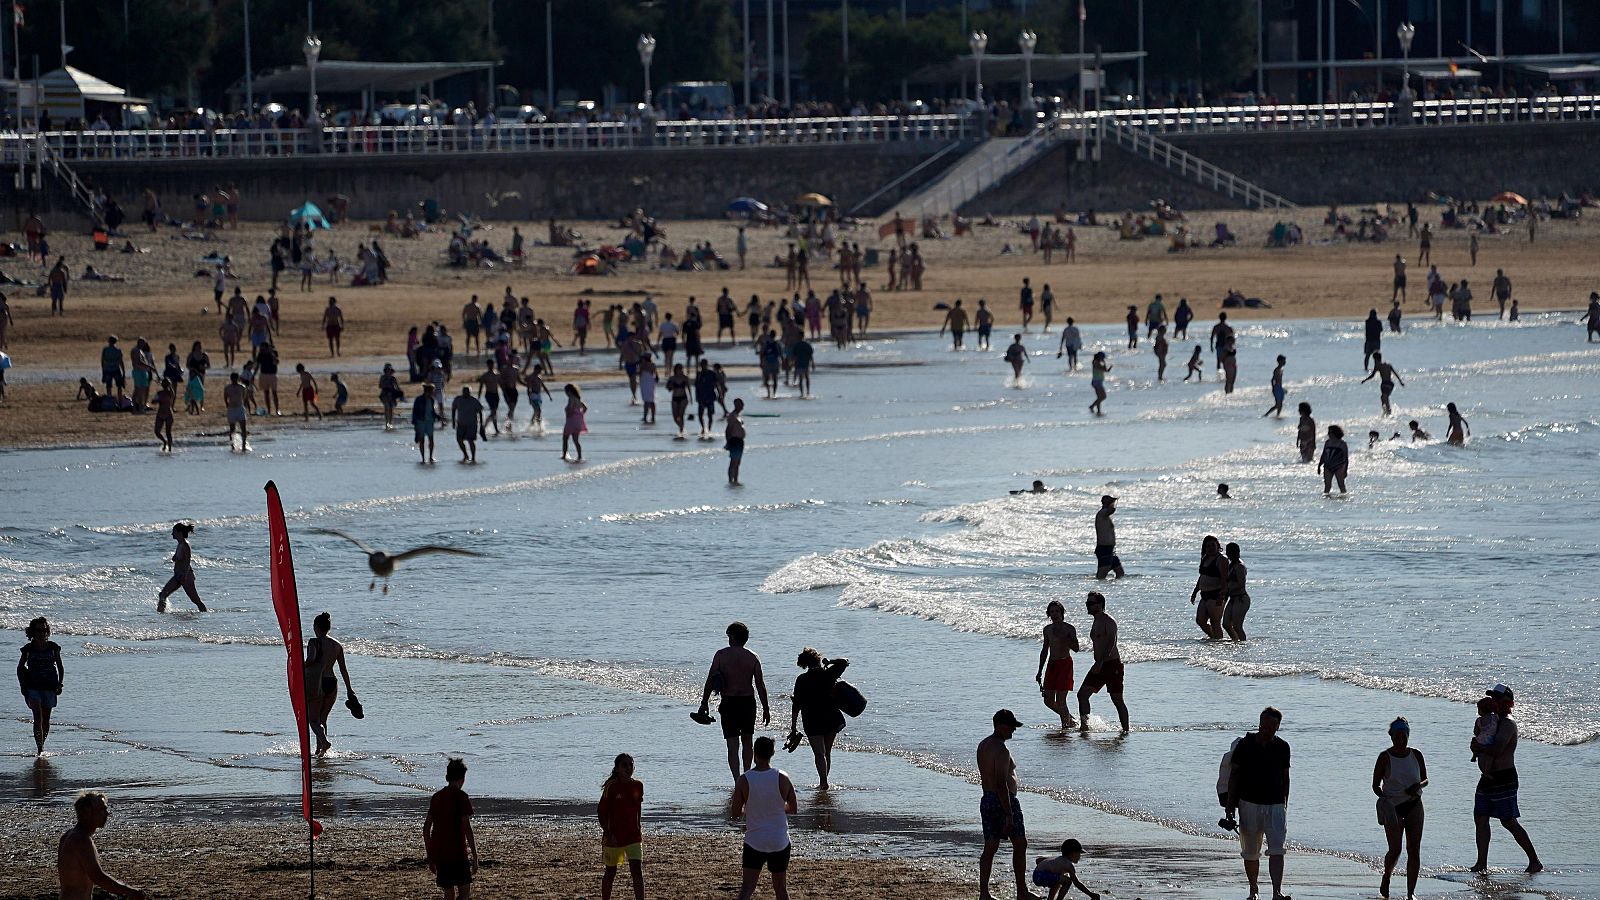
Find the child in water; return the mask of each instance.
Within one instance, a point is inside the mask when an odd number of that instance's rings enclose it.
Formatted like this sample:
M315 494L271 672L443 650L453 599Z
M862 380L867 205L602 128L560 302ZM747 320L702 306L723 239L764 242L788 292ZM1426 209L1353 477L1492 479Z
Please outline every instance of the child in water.
M1431 440L1431 435L1422 428L1417 420L1411 420L1408 424L1411 431L1411 442Z
M1187 364L1187 369L1184 382L1188 381L1191 375L1196 377L1197 381L1203 381L1203 369L1201 361L1202 355L1202 347L1197 344L1194 349L1193 353Z
M1081 843L1075 839L1067 839L1061 846L1061 854L1056 858L1038 857L1032 878L1036 886L1049 888L1047 900L1064 900L1070 888L1076 887L1092 900L1099 900L1099 895L1092 891L1077 878L1075 866L1081 857L1083 850Z

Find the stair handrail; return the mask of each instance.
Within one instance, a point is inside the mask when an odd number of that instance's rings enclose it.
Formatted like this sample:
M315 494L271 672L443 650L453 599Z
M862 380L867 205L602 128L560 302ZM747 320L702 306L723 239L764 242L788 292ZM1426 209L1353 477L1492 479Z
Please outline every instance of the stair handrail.
M1297 205L1283 197L1200 158L1177 146L1148 132L1101 117L1094 124L1120 145L1126 145L1129 149L1171 169L1175 158L1180 175L1188 177L1192 166L1195 179L1203 185L1209 180L1213 189L1224 190L1229 196L1242 195L1245 203L1260 208L1295 209Z
M896 187L906 180L951 152L965 145L961 140L949 143L927 159L903 173L874 192L848 210L846 214L852 216L882 195Z

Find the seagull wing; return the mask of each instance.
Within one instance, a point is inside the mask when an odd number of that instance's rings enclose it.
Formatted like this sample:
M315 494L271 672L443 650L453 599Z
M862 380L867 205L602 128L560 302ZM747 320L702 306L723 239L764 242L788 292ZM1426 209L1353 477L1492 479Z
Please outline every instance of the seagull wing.
M501 194L500 196L502 200L509 199L520 199L521 197L520 192L516 191L508 191Z
M342 538L358 547L361 551L370 555L375 552L377 552L361 541L341 531L334 529L319 528L314 530L319 533L328 534Z
M430 545L411 549L392 556L391 559L398 562L419 556L438 553L476 557L484 555L476 552L450 547Z

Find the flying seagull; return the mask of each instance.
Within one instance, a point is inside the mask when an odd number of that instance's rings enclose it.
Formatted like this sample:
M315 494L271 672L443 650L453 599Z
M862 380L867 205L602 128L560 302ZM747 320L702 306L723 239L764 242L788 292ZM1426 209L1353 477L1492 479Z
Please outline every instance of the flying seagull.
M328 534L340 537L353 544L366 554L368 564L374 576L373 580L369 585L369 590L374 589L379 578L384 580L383 593L387 594L389 590L388 580L399 562L415 557L429 554L440 553L475 557L483 555L473 551L435 545L430 545L413 548L397 554L390 554L381 550L376 550L359 540L341 531L334 529L315 529L321 533Z

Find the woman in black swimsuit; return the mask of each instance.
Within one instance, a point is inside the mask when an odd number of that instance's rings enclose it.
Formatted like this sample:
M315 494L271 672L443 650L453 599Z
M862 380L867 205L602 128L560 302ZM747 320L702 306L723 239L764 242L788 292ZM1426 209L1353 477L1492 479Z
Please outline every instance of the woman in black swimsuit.
M317 754L326 753L332 746L327 736L327 719L337 699L338 680L333 671L335 664L343 678L353 713L359 705L349 679L343 646L328 635L331 630L331 615L324 611L314 619L315 637L307 640L304 668L304 679L311 727L317 738Z
M1199 576L1191 593L1191 604L1199 598L1194 621L1207 637L1216 640L1222 639L1224 634L1221 624L1225 601L1225 591L1228 575L1228 562L1217 537L1209 535L1204 538L1202 545L1202 558L1198 570Z

